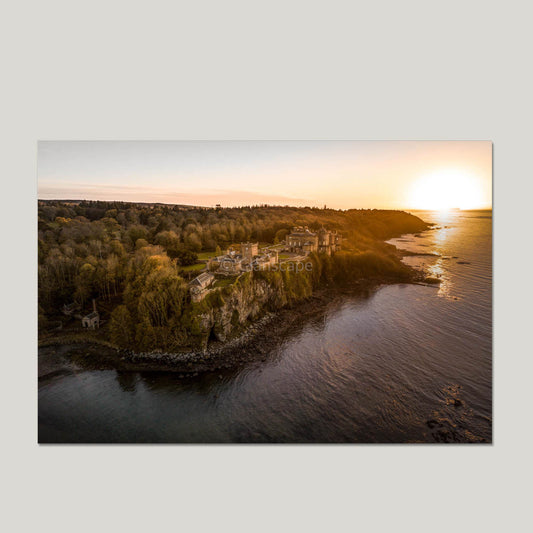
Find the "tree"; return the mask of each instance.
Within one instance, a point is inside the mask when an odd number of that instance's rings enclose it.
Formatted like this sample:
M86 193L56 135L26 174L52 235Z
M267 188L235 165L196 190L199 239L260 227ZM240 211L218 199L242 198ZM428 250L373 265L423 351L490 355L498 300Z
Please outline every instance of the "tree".
M198 255L195 253L189 250L182 250L178 257L179 264L182 266L187 266L191 265L196 264L198 259Z
M157 244L161 245L166 248L177 248L179 245L179 238L177 234L173 231L161 231L155 236L154 241Z
M112 342L122 348L127 348L132 347L134 338L134 324L130 313L128 309L125 305L120 305L111 313L110 328L110 337Z
M130 227L127 232L127 236L129 240L129 243L132 248L134 247L138 239L143 239L148 240L148 230L144 226L136 224Z
M136 240L135 245L135 249L138 250L139 250L147 246L149 246L149 244L147 240L143 238L140 238Z
M95 275L96 269L91 263L86 263L81 267L75 283L76 288L74 296L76 300L78 300L83 306L92 294L93 290L93 286Z
M281 229L276 232L274 241L276 244L281 242L284 241L289 231L288 229Z
M214 250L218 257L229 244L245 241L281 242L285 239L289 228L299 225L317 228L323 226L343 232L343 251L332 256L311 254L312 272L298 277L280 272L269 273L268 282L275 287L276 295L269 304L274 308L306 295L320 283L345 283L363 277L380 276L397 279L407 279L411 272L396 256L395 249L382 240L401 234L422 231L428 227L417 217L398 211L368 210L352 210L342 211L274 206L264 206L218 209L155 205L147 206L118 202L83 201L76 205L59 201L38 201L38 262L39 320L42 330L62 305L75 299L83 304L97 296L116 306L112 313L109 335L120 345L128 345L137 350L171 349L203 339L204 331L198 311L216 304L216 298L222 298L218 291L211 293L200 303L191 305L186 284L179 275L180 267L196 264L200 250ZM217 263L211 261L209 269L216 268ZM122 298L122 303L115 304L115 297Z

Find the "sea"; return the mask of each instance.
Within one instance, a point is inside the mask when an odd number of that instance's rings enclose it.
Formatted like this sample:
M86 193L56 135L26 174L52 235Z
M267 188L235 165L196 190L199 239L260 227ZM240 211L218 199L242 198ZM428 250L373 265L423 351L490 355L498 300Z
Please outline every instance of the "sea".
M173 373L77 369L40 380L38 390L38 430L40 443L441 443L492 443L492 211L452 211L444 212L412 211L434 227L427 231L402 236L387 242L417 255L406 256L403 261L439 280L439 284L399 284L382 286L368 292L335 300L315 317L299 325L261 359L232 370L214 372L183 380Z

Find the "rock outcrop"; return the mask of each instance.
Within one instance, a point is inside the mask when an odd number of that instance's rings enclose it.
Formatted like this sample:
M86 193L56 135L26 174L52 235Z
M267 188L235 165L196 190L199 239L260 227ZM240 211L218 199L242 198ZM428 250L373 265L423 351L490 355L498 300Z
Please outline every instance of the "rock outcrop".
M212 341L225 342L240 331L247 325L257 320L267 312L281 308L289 302L290 291L281 277L267 280L264 275L260 277L251 273L243 275L228 291L221 291L219 295L214 296L217 300L213 306L201 313L200 318L201 327L205 335L205 343Z

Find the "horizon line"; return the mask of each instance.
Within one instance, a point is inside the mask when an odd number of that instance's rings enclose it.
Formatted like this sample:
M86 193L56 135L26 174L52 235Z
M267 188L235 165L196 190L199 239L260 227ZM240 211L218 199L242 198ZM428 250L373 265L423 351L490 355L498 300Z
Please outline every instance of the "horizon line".
M314 209L341 211L358 210L367 210L410 211L482 211L493 210L493 206L464 209L460 208L438 209L422 208L400 207L362 207L340 208L327 207L325 203L323 207L308 205L276 204L263 203L255 204L244 204L236 206L211 205L189 204L172 203L156 201L148 201L108 200L84 198L69 198L65 199L55 198L37 198L37 201L50 202L84 202L82 201L92 202L135 204L160 205L171 206L178 206L190 208L217 209L236 209L248 207L289 207L299 209L309 208Z

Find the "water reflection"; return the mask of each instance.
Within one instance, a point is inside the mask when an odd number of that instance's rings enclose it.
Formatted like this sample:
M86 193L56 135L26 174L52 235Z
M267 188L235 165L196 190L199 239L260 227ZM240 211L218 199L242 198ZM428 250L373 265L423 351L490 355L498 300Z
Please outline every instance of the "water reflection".
M445 227L403 238L399 246L423 253L438 251L441 257L413 256L404 259L441 276L445 298L437 298L437 289L414 285L393 285L353 298L344 295L310 320L299 316L287 332L258 347L258 358L240 367L185 379L169 373L134 373L92 370L62 376L39 382L39 442L456 442L492 440L491 220L485 216L450 215L438 214Z
M137 373L126 372L120 371L116 371L116 379L119 384L121 388L124 392L135 392L136 388L137 380Z
M450 276L444 264L443 264L445 260L441 257L436 260L434 264L426 264L426 270L429 276L439 279L440 283L438 293L439 297L451 297L452 290L453 284Z
M431 219L433 223L438 224L445 225L452 222L456 220L459 215L460 215L461 211L453 210L440 210L436 211L431 211Z
M418 234L405 236L399 239L394 239L387 241L401 249L405 249L413 253L420 253L420 256L407 256L402 260L410 266L424 272L429 277L440 279L437 293L439 297L455 300L460 298L457 285L454 281L456 277L455 266L459 257L451 255L456 248L459 235L463 228L462 223L464 217L472 217L470 213L453 210L447 211L417 212L416 214L425 220L429 220L435 225L428 230Z

